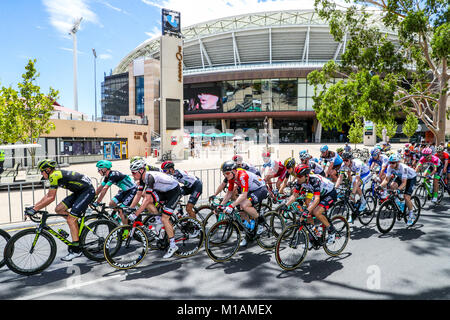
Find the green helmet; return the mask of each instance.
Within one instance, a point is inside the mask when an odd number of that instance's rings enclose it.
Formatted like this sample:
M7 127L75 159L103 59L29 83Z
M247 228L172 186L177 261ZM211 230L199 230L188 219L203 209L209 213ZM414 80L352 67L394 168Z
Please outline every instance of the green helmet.
M109 161L105 160L101 160L97 162L96 167L98 168L102 168L111 169L112 165L113 164Z
M143 157L137 156L133 156L135 157L130 158L130 164L138 160L144 160Z
M40 161L39 161L37 165L38 169L41 171L45 170L46 168L50 168L54 169L57 165L57 162L55 160L49 159L44 159Z

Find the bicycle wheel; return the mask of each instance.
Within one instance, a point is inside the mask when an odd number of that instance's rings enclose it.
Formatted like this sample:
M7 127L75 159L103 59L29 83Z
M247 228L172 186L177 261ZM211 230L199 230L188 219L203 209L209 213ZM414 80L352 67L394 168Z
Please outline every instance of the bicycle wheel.
M438 198L437 203L441 203L441 202L443 199L445 192L446 189L442 180L439 180L438 185Z
M328 217L331 218L334 216L340 215L346 217L346 219L348 219L350 214L350 209L345 201L339 201L333 206L331 210L328 211Z
M358 218L362 225L368 225L373 219L375 215L376 205L376 201L374 197L369 195L365 197L366 203L366 207L364 211L359 213Z
M426 188L422 183L421 185L416 188L414 194L419 200L420 206L422 208L424 207L426 202L428 199L428 192Z
M207 233L214 224L218 222L223 220L225 218L226 214L222 213L217 213L212 210L206 217L203 221L202 223L205 231Z
M80 245L81 245L83 254L89 259L95 261L100 262L105 260L104 253L104 243L106 238L110 233L113 229L117 227L117 224L109 220L102 219L98 220L94 220L84 227L81 233L80 238Z
M342 216L333 216L329 221L334 227L336 231L335 241L332 243L327 243L328 229L323 230L322 240L324 241L323 248L326 253L331 256L336 256L342 253L346 246L350 238L350 227L348 223L346 218Z
M241 233L237 224L232 221L227 219L218 222L211 227L208 232L206 238L205 248L208 255L213 261L218 262L224 262L228 260L238 251L241 239Z
M174 225L174 234L175 242L179 249L174 253L178 257L189 257L195 255L203 245L204 235L204 231L202 223L196 219L189 217L185 217L178 220Z
M275 257L278 265L284 270L293 270L299 267L302 263L306 257L308 250L308 242L309 242L307 233L304 229L300 229L300 225L294 224L286 227L282 233L278 237L275 247Z
M4 252L4 248L5 248L8 241L11 237L7 231L0 229L0 268L4 266L5 265Z
M260 234L256 240L258 244L262 249L267 250L271 250L275 247L278 237L285 228L285 223L283 217L276 211L269 211L264 215L265 221L263 225L265 230Z
M407 227L411 227L414 226L419 219L421 210L420 205L420 201L418 197L416 196L411 196L411 200L413 207L413 223ZM409 215L408 210L407 211L404 216L404 222L407 223Z
M115 228L111 232L105 239L103 251L107 262L113 267L117 269L129 269L137 266L145 257L148 251L149 246L147 237L143 229L139 227L134 228L130 225L124 225Z
M392 200L388 200L381 205L378 211L376 220L377 228L380 232L384 234L389 232L393 227L395 223L397 210Z
M16 273L28 276L40 273L50 266L56 256L57 248L56 243L51 234L44 230L42 230L39 234L36 228L23 230L12 236L5 247L4 256L5 262L9 269Z
M213 208L209 205L203 205L199 207L194 207L194 212L196 213L197 219L203 223L203 222L206 218L213 210Z

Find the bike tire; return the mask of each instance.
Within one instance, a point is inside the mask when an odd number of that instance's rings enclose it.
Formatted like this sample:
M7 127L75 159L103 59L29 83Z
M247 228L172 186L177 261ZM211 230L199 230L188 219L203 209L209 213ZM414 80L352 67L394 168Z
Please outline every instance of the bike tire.
M213 209L206 217L203 221L202 223L205 231L207 233L210 228L216 223L223 220L226 215L227 214L221 213L215 213Z
M411 200L413 205L413 210L414 216L413 223L407 227L411 227L415 225L419 219L421 211L420 202L419 198L416 196L411 196ZM404 222L407 223L409 214L407 213L406 212L403 218L404 218Z
M7 243L11 237L11 236L7 231L0 229L0 268L4 266L5 264L4 254L4 250L6 246Z
M416 196L419 200L421 208L423 208L425 205L428 198L428 192L426 188L423 184L420 184L415 190L413 194L413 196Z
M391 231L395 223L397 212L397 210L393 201L391 200L386 200L380 207L377 214L376 223L378 231L384 234L385 234Z
M303 229L297 224L293 224L286 227L283 232L278 236L275 248L275 256L277 264L284 270L288 271L293 270L299 267L303 262L307 256L309 241L307 232Z
M117 227L117 224L109 220L103 219L98 220L94 220L84 227L80 235L80 243L82 250L83 254L89 259L93 261L100 262L105 261L104 250L104 243L106 238L110 233L113 229Z
M237 224L232 221L227 219L218 222L211 227L208 232L206 237L205 248L208 255L213 261L218 262L224 262L232 258L239 249L241 238L241 232Z
M258 236L256 240L258 244L262 249L266 250L270 250L274 249L277 241L278 237L285 228L285 223L283 217L276 211L270 211L265 213L264 217L265 221L263 225L265 230Z
M336 235L334 243L328 245L327 241L328 229L324 229L322 233L323 247L325 252L330 256L336 256L340 255L347 245L350 238L350 226L347 220L344 216L334 216L328 221L333 225L336 230Z
M366 226L372 221L375 215L376 205L376 201L374 197L370 195L369 195L365 197L366 203L366 207L364 211L359 213L358 218L361 224L365 225Z
M124 270L134 268L142 262L147 254L149 248L148 239L144 230L139 227L135 227L132 236L130 236L133 228L131 225L124 225L116 227L112 230L105 240L103 249L105 258L109 265L117 269Z
M334 216L342 215L343 216L348 220L349 217L351 213L351 211L346 202L347 201L340 200L342 201L339 201L334 205L327 215L330 219L331 218Z
M213 210L212 206L208 205L201 205L203 206L195 207L193 209L196 214L197 219L203 223L203 222L206 218Z
M11 271L21 275L29 276L41 273L42 272L51 265L55 258L57 250L56 243L51 234L44 230L39 233L39 236L36 240L37 228L33 228L20 231L11 237L5 247L4 254L5 263ZM35 241L35 247L32 253L30 253L30 245ZM31 262L37 262L41 261L37 266L31 267ZM35 250L48 246L45 250Z
M441 203L442 199L443 200L445 193L445 191L446 189L442 180L439 180L438 187L438 194L437 203Z
M198 253L203 244L204 238L205 238L204 229L202 223L197 219L190 217L183 217L177 221L174 225L174 237L175 243L178 247L178 250L174 254L175 256L184 258L193 256Z

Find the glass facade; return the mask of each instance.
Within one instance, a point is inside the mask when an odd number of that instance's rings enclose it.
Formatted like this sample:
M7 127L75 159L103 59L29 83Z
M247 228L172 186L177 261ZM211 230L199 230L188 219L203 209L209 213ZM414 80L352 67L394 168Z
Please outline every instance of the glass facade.
M107 76L102 84L101 96L102 116L125 116L129 115L129 80L128 73L116 74L118 75Z
M144 76L139 76L135 77L135 115L143 117L144 115Z

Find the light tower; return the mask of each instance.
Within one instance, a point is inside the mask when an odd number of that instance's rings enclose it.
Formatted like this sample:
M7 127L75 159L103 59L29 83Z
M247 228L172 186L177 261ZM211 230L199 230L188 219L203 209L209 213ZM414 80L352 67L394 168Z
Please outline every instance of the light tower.
M74 78L74 107L75 111L78 111L78 107L77 86L77 41L76 34L79 29L80 24L82 19L82 17L80 17L80 18L76 20L69 34L73 36L73 58Z

